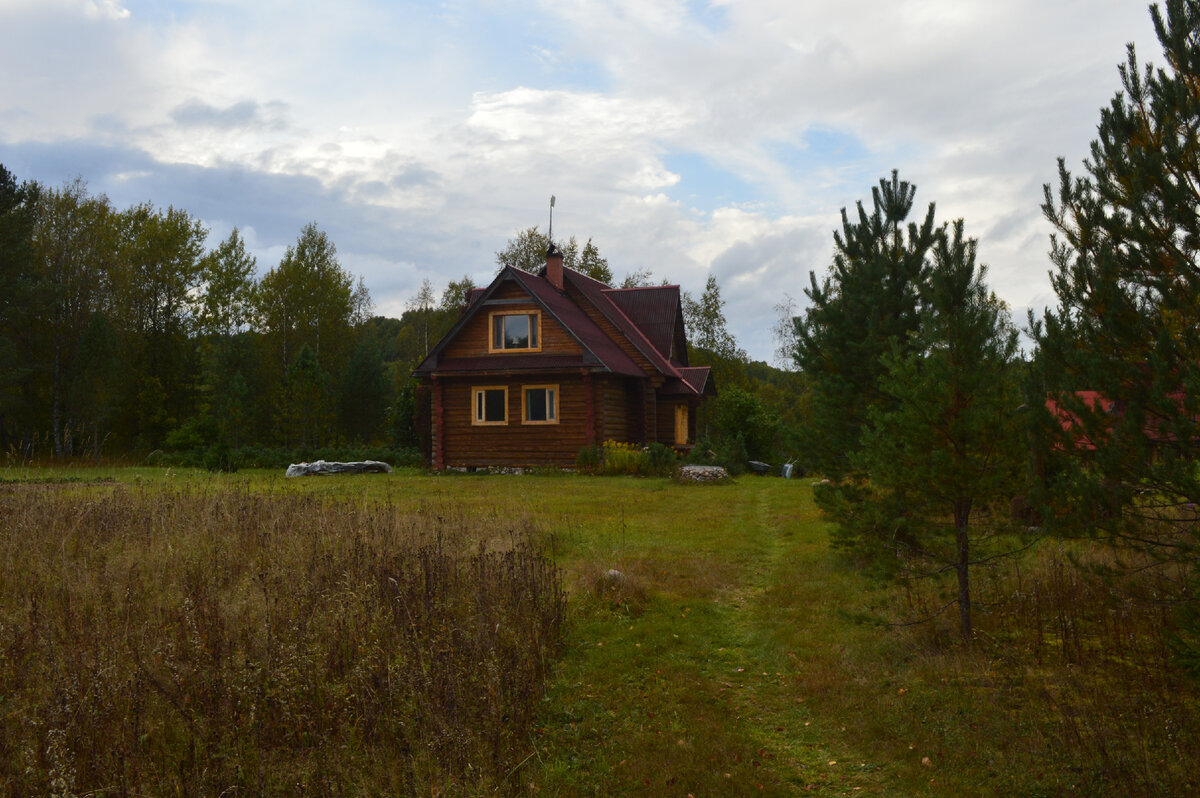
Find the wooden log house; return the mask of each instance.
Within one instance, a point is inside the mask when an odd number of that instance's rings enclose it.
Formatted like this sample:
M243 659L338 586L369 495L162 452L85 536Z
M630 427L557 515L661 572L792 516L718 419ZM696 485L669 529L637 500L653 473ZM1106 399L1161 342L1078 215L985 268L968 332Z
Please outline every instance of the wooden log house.
M684 450L695 444L696 411L702 401L716 393L708 367L689 367L679 286L614 289L564 265L561 253L551 244L544 270L537 275L505 266L487 287L473 291L459 321L414 371L431 401L429 455L433 468L507 466L573 466L579 450L610 440L643 444L657 442Z

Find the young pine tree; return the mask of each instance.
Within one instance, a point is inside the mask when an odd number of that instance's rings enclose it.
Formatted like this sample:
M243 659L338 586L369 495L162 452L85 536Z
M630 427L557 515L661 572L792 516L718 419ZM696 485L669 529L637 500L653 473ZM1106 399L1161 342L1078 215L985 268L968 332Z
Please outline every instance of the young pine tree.
M1018 408L1022 402L1014 372L1018 336L1005 307L984 285L985 268L976 266L976 240L964 239L962 220L955 222L952 236L938 235L931 267L921 283L919 325L903 347L897 342L883 359L879 390L889 401L869 408L862 450L851 462L870 479L821 491L817 500L840 522L835 537L842 545L891 548L905 564L934 571L952 569L956 574L960 632L964 639L971 638L971 567L980 553L976 541L1007 522L1007 502L1019 490L1025 458Z
M812 392L809 465L837 480L851 471L850 455L861 448L861 433L870 408L887 401L878 388L883 369L881 357L890 350L893 340L904 343L917 326L917 286L926 268L927 257L934 240L934 206L931 202L920 225L906 222L913 207L916 189L893 171L891 181L883 180L872 191L873 208L870 215L859 201L857 222L852 222L843 208L841 233L835 233L835 255L831 272L819 285L813 272L806 292L811 306L796 321L795 365L806 375Z

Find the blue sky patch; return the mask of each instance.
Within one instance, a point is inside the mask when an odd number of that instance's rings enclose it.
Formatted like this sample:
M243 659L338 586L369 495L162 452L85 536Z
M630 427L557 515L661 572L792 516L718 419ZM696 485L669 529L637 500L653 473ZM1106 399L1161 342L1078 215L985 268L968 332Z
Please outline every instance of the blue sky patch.
M717 208L740 204L757 203L762 199L760 191L736 175L720 167L704 156L690 152L681 152L663 157L663 164L670 171L680 176L680 181L665 191L671 199L707 212Z
M856 171L854 166L871 162L872 154L858 138L849 133L828 128L810 128L803 133L801 144L779 142L771 146L769 150L775 162L793 178L807 178L816 173L826 172Z
M691 0L686 5L690 17L711 32L718 33L725 31L728 26L727 9L722 5L718 5L710 0Z

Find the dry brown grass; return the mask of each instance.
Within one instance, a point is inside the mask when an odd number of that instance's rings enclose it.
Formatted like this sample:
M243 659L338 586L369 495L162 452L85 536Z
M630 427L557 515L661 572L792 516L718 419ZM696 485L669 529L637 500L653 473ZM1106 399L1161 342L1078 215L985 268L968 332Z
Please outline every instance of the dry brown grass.
M912 651L906 682L938 687L920 698L929 701L920 729L912 728L908 736L925 739L937 756L962 766L983 767L996 780L979 794L1015 791L1042 795L1191 795L1200 789L1193 763L1200 760L1200 689L1173 661L1171 647L1183 573L1176 567L1133 556L1119 557L1111 548L1050 542L1030 556L980 572L979 589L987 605L976 617L976 638L970 649L954 649L952 621L942 619L909 630ZM912 615L941 604L945 595L930 583L915 585L906 597ZM915 700L911 695L887 699L896 715Z
M336 502L319 498L224 488L204 491L115 486L47 490L16 485L0 489L0 794L399 794L479 791L499 787L517 765L560 631L564 608L559 573L542 554L538 532L527 522L468 517L443 504L405 513L383 501Z

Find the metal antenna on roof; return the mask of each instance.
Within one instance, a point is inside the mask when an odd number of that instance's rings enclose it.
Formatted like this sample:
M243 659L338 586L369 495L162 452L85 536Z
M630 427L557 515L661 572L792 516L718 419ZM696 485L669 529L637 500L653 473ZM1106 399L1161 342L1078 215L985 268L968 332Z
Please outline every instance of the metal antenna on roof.
M555 206L556 199L553 194L550 199L550 215L549 230L547 238L549 245L553 243L552 235L553 219L553 210Z

